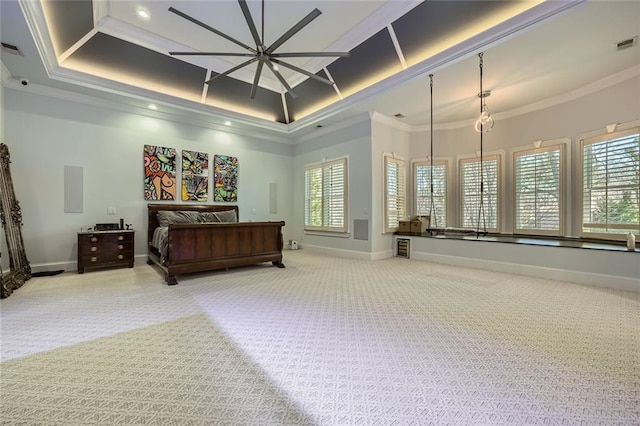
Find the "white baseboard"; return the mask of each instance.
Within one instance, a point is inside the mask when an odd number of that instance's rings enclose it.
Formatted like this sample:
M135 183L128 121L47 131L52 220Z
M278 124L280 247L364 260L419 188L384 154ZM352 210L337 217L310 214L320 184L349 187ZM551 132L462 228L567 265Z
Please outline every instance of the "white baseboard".
M367 260L378 260L373 258L374 254L373 253L350 250L331 248L320 246L311 245L305 243L302 249L307 250L311 252L328 255L340 257L344 257L356 259Z
M59 270L63 270L66 272L70 272L77 271L77 261L67 261L65 262L54 262L44 263L30 264L32 273L35 272L42 272ZM146 263L147 258L147 254L139 254L134 256L134 265L141 265Z
M628 291L640 292L640 278L636 279L624 277L561 269L494 261L446 255L432 254L415 251L411 253L412 259L428 261L436 263L466 267L507 273L576 283L599 287L616 289Z

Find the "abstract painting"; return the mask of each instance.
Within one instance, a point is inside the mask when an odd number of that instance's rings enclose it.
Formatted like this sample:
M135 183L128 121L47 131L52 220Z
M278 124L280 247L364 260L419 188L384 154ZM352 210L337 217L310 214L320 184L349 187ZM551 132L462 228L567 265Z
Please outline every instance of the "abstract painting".
M237 200L238 163L238 158L225 155L214 155L214 201L219 202L236 202Z
M170 148L148 145L144 145L144 194L145 200L162 200L167 201L176 199L176 149Z
M206 202L208 199L208 154L199 152L182 150L182 201L191 201Z

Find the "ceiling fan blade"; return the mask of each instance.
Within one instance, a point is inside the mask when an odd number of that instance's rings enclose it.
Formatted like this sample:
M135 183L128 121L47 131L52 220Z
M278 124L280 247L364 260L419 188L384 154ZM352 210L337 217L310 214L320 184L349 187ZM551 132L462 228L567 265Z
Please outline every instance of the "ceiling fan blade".
M276 77L285 88L292 98L295 99L297 98L297 95L290 86L278 70L275 69L273 63L270 61L266 61L267 64L269 68Z
M278 39L266 50L270 54L276 50L280 46L284 43L299 31L323 13L316 8L305 17L296 24Z
M295 71L305 75L313 79L328 85L333 85L333 82L325 78L319 76L303 69L288 63L274 59L271 59L271 61L279 65L281 65Z
M294 52L292 53L276 53L269 55L277 58L282 57L349 57L351 52Z
M252 52L256 52L256 50L245 44L225 34L202 22L176 9L172 7L169 7L169 11L183 18L224 38Z
M263 46L259 36L254 22L250 12L247 5L246 0L238 0L241 9L247 23L252 36L257 47L258 46Z
M252 53L236 53L214 52L167 52L171 55L200 56L221 56L244 57L253 57L256 55Z
M260 77L264 63L263 61L260 61L257 66L257 67L250 95L250 99L254 99L256 94Z
M255 57L251 59L232 68L224 72L219 74L212 78L204 82L209 85L211 82L219 77L225 76L254 62L258 60Z

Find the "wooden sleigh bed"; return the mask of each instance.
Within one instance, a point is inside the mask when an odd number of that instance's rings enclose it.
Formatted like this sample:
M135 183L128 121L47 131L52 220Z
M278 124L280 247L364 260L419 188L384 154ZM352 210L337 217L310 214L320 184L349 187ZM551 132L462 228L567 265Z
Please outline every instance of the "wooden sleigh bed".
M177 275L269 262L278 267L284 268L282 253L283 246L282 229L284 222L229 222L207 221L212 218L235 213L235 218L239 218L237 206L223 205L150 204L149 204L148 205L148 265L157 265L164 273L167 284L177 285ZM167 223L167 215L181 215L190 217L197 216L198 221L186 223ZM164 245L158 243L157 239L162 230L165 235ZM154 235L162 223L167 229L159 229L154 242Z

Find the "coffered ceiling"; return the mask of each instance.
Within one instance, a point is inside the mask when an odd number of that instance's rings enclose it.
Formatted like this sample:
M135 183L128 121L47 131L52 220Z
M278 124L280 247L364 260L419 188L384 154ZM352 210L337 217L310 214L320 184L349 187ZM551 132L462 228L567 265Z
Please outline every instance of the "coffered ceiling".
M563 93L640 64L638 49L619 55L615 50L616 41L636 36L640 29L640 7L638 2L516 1L316 0L312 1L250 0L246 3L257 30L268 46L316 8L322 13L286 40L277 52L350 52L349 57L294 57L285 59L293 66L332 81L330 86L284 66L277 69L295 96L267 68L261 73L254 100L250 98L256 63L206 82L245 61L248 57L218 56L171 56L169 51L243 53L248 51L215 31L254 48L256 44L238 1L190 1L68 0L29 1L2 0L2 42L20 47L23 55L9 55L3 48L2 61L13 76L24 76L37 84L132 103L153 102L163 107L201 114L285 133L289 133L365 111L377 111L387 115L404 114L407 125L425 125L429 73L435 73L438 95L436 116L439 123L466 120L477 113L477 52L486 51L487 87L492 90L492 111L512 109ZM193 20L170 11L172 7ZM138 14L142 9L149 15L144 19ZM595 59L606 56L606 62Z

